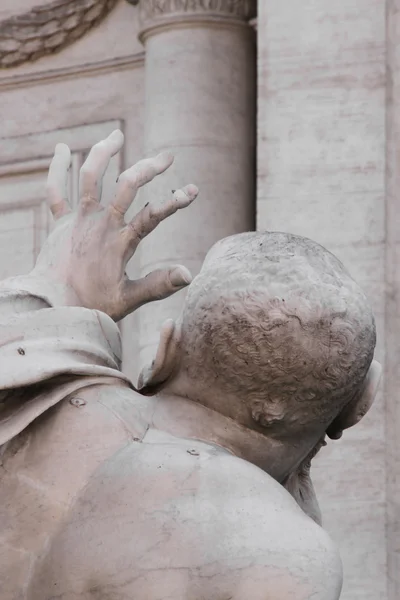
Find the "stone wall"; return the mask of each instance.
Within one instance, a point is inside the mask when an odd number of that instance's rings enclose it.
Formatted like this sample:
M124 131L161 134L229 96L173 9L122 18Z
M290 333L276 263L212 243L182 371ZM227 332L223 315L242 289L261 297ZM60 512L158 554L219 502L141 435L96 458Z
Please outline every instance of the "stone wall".
M400 554L399 550L400 528L400 403L399 399L400 379L400 318L400 201L399 197L400 183L400 163L399 158L400 140L400 0L388 0L387 5L387 84L386 145L386 287L386 329L385 333L386 355L385 383L386 395L386 445L387 467L387 527L388 567L388 590L389 600L397 600L400 596Z
M317 0L297 1L263 0L259 2L258 27L259 58L258 67L258 172L257 225L259 229L287 231L309 237L324 245L341 259L369 296L376 315L378 336L377 359L384 362L385 262L385 3L380 0L336 0ZM382 391L374 407L358 426L346 432L340 441L332 442L317 457L313 471L326 527L339 545L344 565L343 600L383 600L387 598L385 525L386 511L385 405Z

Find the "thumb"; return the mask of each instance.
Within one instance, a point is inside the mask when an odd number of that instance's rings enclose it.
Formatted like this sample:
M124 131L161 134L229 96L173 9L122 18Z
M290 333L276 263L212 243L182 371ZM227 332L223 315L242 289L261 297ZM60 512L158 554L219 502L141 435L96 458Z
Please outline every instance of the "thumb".
M153 271L144 277L134 281L127 279L124 285L122 302L123 306L124 316L132 312L141 306L147 303L164 299L186 287L191 283L192 277L188 269L181 265L177 265L164 269L158 269Z

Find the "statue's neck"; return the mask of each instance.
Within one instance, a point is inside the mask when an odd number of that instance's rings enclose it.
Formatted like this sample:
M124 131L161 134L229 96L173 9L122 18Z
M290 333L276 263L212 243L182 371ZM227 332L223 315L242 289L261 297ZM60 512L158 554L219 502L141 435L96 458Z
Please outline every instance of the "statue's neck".
M181 397L173 395L166 395L162 392L148 401L153 404L154 410L152 418L152 426L177 437L192 438L219 445L237 456L263 469L280 482L288 475L287 447L281 442L270 438L258 432L239 424L232 419L202 405Z
M308 469L304 470L302 465L314 443L313 440L301 439L295 444L279 442L249 428L239 424L232 419L202 405L181 397L173 395L167 395L163 393L148 399L148 406L152 413L151 421L153 427L174 436L199 440L220 446L237 456L261 468L284 486L295 499L304 512L318 523L322 520L317 500ZM317 444L317 451L324 442L321 438Z

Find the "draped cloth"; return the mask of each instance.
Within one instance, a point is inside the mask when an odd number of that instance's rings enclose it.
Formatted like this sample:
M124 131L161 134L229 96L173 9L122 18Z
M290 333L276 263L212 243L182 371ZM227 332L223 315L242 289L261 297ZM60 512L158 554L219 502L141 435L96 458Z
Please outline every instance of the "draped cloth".
M50 284L28 276L24 278L14 278L0 282L0 445L12 439L41 414L71 394L90 385L115 383L117 379L132 387L128 378L121 373L122 350L119 329L112 319L99 311L76 307L54 306L57 292Z

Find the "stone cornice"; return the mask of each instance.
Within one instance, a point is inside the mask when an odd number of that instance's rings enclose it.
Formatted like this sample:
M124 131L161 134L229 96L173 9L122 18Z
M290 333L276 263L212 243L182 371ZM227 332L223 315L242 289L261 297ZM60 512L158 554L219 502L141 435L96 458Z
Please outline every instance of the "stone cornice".
M97 62L81 64L69 67L65 67L49 70L31 73L15 74L0 77L0 91L12 90L20 87L25 88L29 86L33 86L82 77L102 75L119 71L130 70L144 65L144 52L132 55L114 58Z
M139 4L140 15L142 24L142 30L139 37L143 42L147 35L157 29L203 21L210 23L242 25L246 25L248 21L256 16L257 10L257 0L141 0ZM128 2L137 4L136 0L128 0Z
M56 52L80 38L88 31L105 18L114 7L118 0L53 0L53 2L36 7L26 13L0 21L0 68L11 68Z

